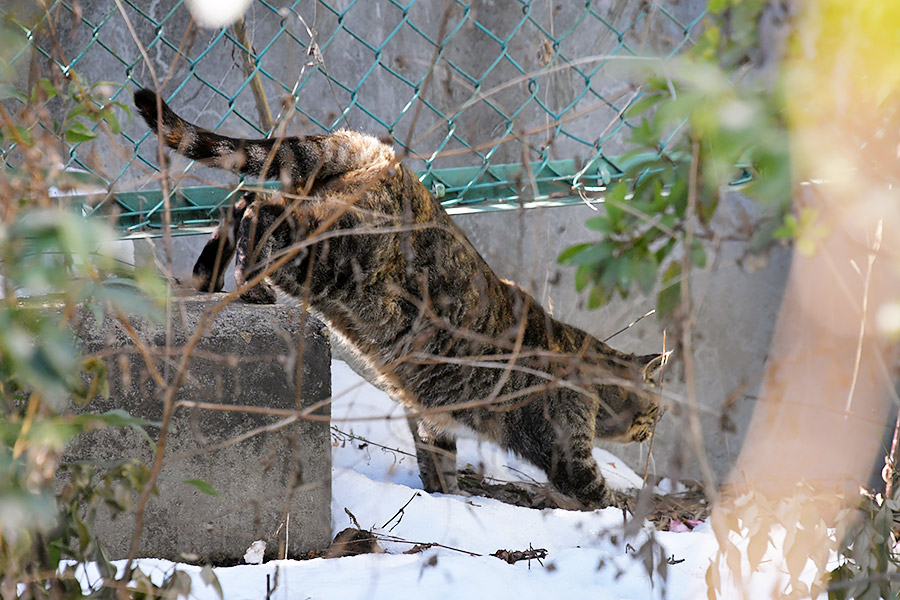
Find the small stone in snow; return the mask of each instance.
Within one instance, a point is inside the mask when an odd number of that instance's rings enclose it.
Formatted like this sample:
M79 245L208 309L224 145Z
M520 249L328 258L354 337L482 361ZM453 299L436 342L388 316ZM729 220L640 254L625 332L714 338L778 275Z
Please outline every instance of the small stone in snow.
M265 541L259 540L253 542L247 550L243 557L246 564L260 564L263 562L264 554L267 545Z

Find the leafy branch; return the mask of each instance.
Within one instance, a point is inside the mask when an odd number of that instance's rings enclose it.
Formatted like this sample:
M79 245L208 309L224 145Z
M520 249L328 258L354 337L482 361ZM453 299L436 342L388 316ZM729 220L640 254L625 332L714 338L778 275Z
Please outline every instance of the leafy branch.
M635 290L644 294L657 293L657 311L662 318L670 318L681 297L681 279L690 275L683 270L681 257L688 254L690 267L705 268L709 254L723 237L715 231L714 218L725 194L738 191L756 201L759 215L743 234L750 253L764 254L772 244L792 235L791 221L786 222L791 194L791 178L788 140L780 94L759 81L743 79L731 66L735 56L746 54L748 37L741 35L731 42L724 40L719 26L709 23L695 46L683 56L665 61L648 60L644 62L642 92L625 113L626 122L631 126L630 149L620 160L618 177L603 190L603 213L586 221L585 226L600 235L598 241L571 246L559 255L559 262L576 266L575 289L588 292L588 308L598 308L617 295L626 298ZM687 209L691 165L694 160L697 174L696 203L693 217ZM710 12L722 24L734 8L727 2L710 2ZM762 3L754 2L735 8L742 11L755 5L757 17ZM689 243L684 239L691 219L695 233ZM691 149L697 143L696 158Z

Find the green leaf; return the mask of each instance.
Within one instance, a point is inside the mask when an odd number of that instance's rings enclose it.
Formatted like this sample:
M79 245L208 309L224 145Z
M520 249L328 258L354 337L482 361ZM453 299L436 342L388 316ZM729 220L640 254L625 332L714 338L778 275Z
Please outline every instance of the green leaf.
M590 243L581 243L569 247L562 251L557 258L557 262L561 264L568 262L570 262L573 257L582 251L594 245Z
M0 100L15 99L26 101L28 100L23 93L14 86L9 84L0 84Z
M709 0L707 8L711 14L718 14L725 10L731 4L731 0Z
M624 182L619 182L610 190L606 197L606 202L607 214L610 214L610 204L612 204L614 213L611 218L615 220L616 216L615 210L622 211L621 206L625 201L628 190L628 185Z
M605 240L595 245L592 245L571 257L568 262L579 265L599 265L607 261L612 257L614 249L614 243L607 240Z
M610 183L612 177L608 166L605 163L600 166L599 173L603 185L608 186Z
M848 587L841 584L848 584L853 578L853 573L847 562L845 563L830 572L828 595L828 600L846 600L848 597Z
M675 207L679 215L683 216L687 203L687 196L688 186L686 178L677 177L671 187L667 198L661 195L656 201L660 206L670 205Z
M633 273L633 268L636 261L632 253L628 252L621 255L611 264L615 264L615 268L616 286L619 290L623 298L626 297L630 289Z
M605 215L601 215L589 219L585 221L585 226L589 229L608 234L614 232L609 218Z
M88 385L83 387L83 391L77 391L72 395L76 403L83 406L92 401L95 396L99 394L105 399L109 399L109 383L107 377L107 371L106 364L103 360L96 358L88 358L84 363L82 367L83 371L90 376L90 381Z
M63 554L66 550L65 546L61 540L53 540L48 546L48 552L50 564L58 564Z
M24 126L15 125L14 128L19 137L23 140L24 143L30 146L34 144L34 140L30 129Z
M777 228L772 234L775 239L790 240L795 236L797 229L798 222L795 216L791 214L787 214L784 218L782 225Z
M708 225L711 221L718 206L718 194L708 187L705 187L696 208L697 210L697 217L704 225Z
M117 311L121 311L130 314L140 315L156 321L162 321L163 313L160 306L151 298L142 293L136 286L135 282L122 278L115 278L104 282L102 286L97 286L92 289L94 298Z
M66 120L69 121L73 120L87 113L87 107L82 103L78 103L68 112L66 116Z
M131 416L128 412L122 409L114 409L103 413L88 413L77 415L73 418L73 422L78 425L91 429L95 429L99 427L126 427L161 426L161 422L155 422L146 420Z
M653 203L645 200L637 200L635 197L629 204L633 211L641 214L640 220L647 220L643 215L650 217L655 213L658 212L655 208Z
M609 260L604 264L600 274L600 282L606 286L611 290L621 285L623 275L622 268L628 269L628 261L627 257L617 257ZM625 273L625 277L629 276Z
M633 103L625 113L626 117L633 117L646 111L664 98L661 94L645 94L643 97Z
M591 265L582 265L577 268L575 279L575 290L579 293L585 289L587 285L593 277L594 270Z
M40 86L49 99L54 97L58 95L58 91L54 85L46 78L42 78L39 82Z
M118 119L115 114L113 110L109 109L102 112L102 118L107 124L109 128L111 133L118 135L121 131L121 127Z
M659 264L662 264L669 255L674 248L676 244L676 239L670 238L663 247L656 251L654 255L657 265L657 270Z
M693 241L692 247L690 253L690 260L693 265L698 268L705 268L707 259L705 249L700 241L696 237Z
M663 287L659 294L657 304L657 309L660 315L667 316L672 314L681 300L681 284L678 278L681 274L681 265L677 262L671 262L663 274Z
M589 294L588 301L588 309L593 310L602 306L608 302L611 297L603 285L598 284L593 286Z
M114 409L101 414L88 414L82 415L77 418L91 418L96 420L108 427L130 427L144 439L147 441L151 449L155 452L156 444L144 428L149 426L158 428L161 427L161 422L146 420L131 416L128 412L122 409Z
M651 148L655 147L659 140L659 138L650 122L646 117L642 117L641 123L633 128L631 141L640 146Z
M199 479L191 479L189 480L184 480L184 482L195 487L203 493L208 495L215 496L219 496L219 494L213 486L207 482L203 480Z
M656 258L651 252L632 263L632 278L637 284L642 293L649 294L652 290L656 282L657 277L658 265Z
M76 143L89 141L97 137L96 133L88 129L86 125L79 121L74 121L65 133L65 139L69 142Z
M111 104L118 107L124 111L130 120L132 113L129 105L121 102L113 101Z

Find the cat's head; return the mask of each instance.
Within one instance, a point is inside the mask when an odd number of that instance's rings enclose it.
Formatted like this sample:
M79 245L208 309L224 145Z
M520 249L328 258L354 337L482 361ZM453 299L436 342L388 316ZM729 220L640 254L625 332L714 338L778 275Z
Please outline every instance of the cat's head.
M642 442L649 438L659 413L658 393L649 389L660 385L664 372L664 368L673 352L669 352L637 356L633 357L633 366L639 370L641 381L644 387L636 386L630 389L626 386L618 387L614 394L600 392L601 404L596 416L595 438L624 443Z

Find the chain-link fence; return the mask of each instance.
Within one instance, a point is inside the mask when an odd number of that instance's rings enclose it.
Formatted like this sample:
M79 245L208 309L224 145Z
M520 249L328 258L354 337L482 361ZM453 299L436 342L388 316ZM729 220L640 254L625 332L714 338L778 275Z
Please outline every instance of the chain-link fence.
M84 86L102 82L99 99L130 104L132 92L140 86L156 87L178 113L206 127L239 136L322 133L346 126L390 139L450 211L471 211L580 202L578 190L598 190L623 171L619 160L631 123L626 109L641 95L628 68L629 60L642 55L668 56L682 50L702 16L702 3L676 0L666 3L620 0L567 2L516 0L468 3L443 0L301 0L279 3L255 0L242 20L218 31L197 27L183 1L58 0L42 7L2 15L27 35L28 44L11 58L21 90L31 89L37 77L77 76ZM121 131L109 136L108 122L89 123L92 133L108 135L71 143L64 167L96 175L90 194L75 196L87 215L117 214L119 226L132 236L158 234L164 206L168 203L174 232L188 232L211 225L239 188L234 179L172 156L169 169L161 170L156 139L138 119L124 118ZM9 166L16 163L15 139L0 145L0 155ZM162 189L170 190L169 202L164 204Z

